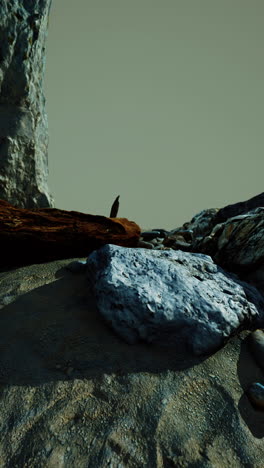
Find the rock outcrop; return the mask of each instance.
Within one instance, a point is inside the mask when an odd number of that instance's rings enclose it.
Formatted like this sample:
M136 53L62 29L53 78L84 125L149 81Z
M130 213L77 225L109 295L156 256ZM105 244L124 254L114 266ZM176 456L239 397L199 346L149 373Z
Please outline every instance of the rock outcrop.
M0 390L0 458L2 467L58 468L113 467L121 466L125 468L152 467L240 468L244 466L262 468L264 456L264 413L254 408L246 393L253 382L263 382L263 372L254 361L247 346L247 331L233 338L220 350L206 359L196 358L187 354L180 348L162 348L142 343L132 346L117 337L105 324L97 310L93 295L87 289L87 279L84 274L74 275L65 269L69 260L28 266L0 274Z
M33 208L53 206L53 200L50 194L47 183L48 173L47 151L48 143L47 120L43 90L43 78L45 59L45 43L47 32L48 17L51 0L0 0L0 197L19 207Z
M106 467L138 468L142 466L162 468L175 467L218 468L263 467L264 449L262 441L264 437L264 331L258 328L264 328L263 284L262 241L263 210L260 206L216 224L217 210L204 210L183 226L170 232L159 228L141 235L139 243L139 226L125 220L50 209L18 210L4 202L2 209L10 210L0 231L7 233L2 238L2 257L8 259L7 240L13 232L13 246L21 235L21 219L26 232L41 239L54 236L54 252L57 256L64 233L71 232L74 239L88 218L103 244L107 244L106 231L110 228L119 239L132 238L136 248L124 248L116 245L99 245L86 259L60 260L0 272L0 460L4 467ZM236 260L238 275L223 269L204 253L190 251L199 247L209 249L214 259L231 268ZM179 249L179 243L188 244L189 253ZM36 248L31 260L40 259ZM162 336L168 346L160 346ZM147 244L148 249L141 248L141 242ZM124 337L135 345L125 343ZM246 264L246 271L239 267Z
M239 215L247 213L259 207L264 207L264 192L263 192L245 201L240 202L228 205L218 210L215 219L215 224L218 224L224 222L228 219Z
M255 270L264 263L264 207L260 207L246 213L230 218L224 222L216 225L210 233L202 239L195 240L193 244L193 250L211 255L214 260L228 270L235 271L243 273L244 271Z
M0 200L0 240L2 251L0 262L0 267L9 266L17 266L79 256L84 256L103 245L109 243L125 246L137 246L141 228L135 223L124 218L115 218L111 219L107 217L51 208L35 209L31 210L16 208L6 201Z
M186 346L194 354L208 354L223 345L227 338L240 328L252 326L252 322L264 325L264 299L256 289L240 281L233 275L227 273L215 264L209 256L178 251L162 251L127 248L111 245L106 245L90 255L87 260L87 271L89 282L97 302L98 310L115 332L128 343L134 344L141 341L169 346L177 346L180 342L182 347Z

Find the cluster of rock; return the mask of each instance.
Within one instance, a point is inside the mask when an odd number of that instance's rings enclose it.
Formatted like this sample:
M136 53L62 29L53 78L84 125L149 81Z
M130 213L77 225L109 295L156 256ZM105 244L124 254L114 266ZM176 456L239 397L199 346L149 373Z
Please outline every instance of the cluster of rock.
M34 1L24 0L0 0L0 162L0 198L7 200L17 206L29 208L53 206L53 201L47 185L48 173L47 150L48 146L48 133L47 118L45 110L45 100L43 92L43 78L45 62L45 45L47 33L48 17L51 0L38 0Z
M43 209L54 205L47 186L47 122L42 84L46 33L51 0L0 0L0 197L16 206L0 200L0 238L2 250L0 280L0 380L1 388L0 411L0 466L11 467L118 467L137 468L142 466L157 467L238 468L242 466L263 468L264 450L261 440L264 434L264 396L264 192L249 200L219 209L208 209L199 213L189 222L173 230L157 229L142 232L136 223L117 217L119 197L113 202L110 218L56 209ZM87 260L80 262L79 258L89 255ZM76 256L74 263L65 260ZM71 272L84 272L76 276Z
M264 312L261 253L263 248L262 223L263 209L255 206L250 211L219 221L219 210L207 210L195 216L191 222L171 232L160 230L152 231L152 238L130 223L131 232L126 231L119 219L106 218L93 227L100 233L101 245L95 247L83 264L78 257L71 263L66 259L0 272L0 378L1 388L0 411L0 457L3 466L90 467L102 466L136 468L143 466L155 467L239 468L243 466L262 468L264 456L263 440L264 434L264 383L264 334L262 330L250 331L264 325ZM70 226L76 236L70 212L56 213L51 210L49 220L59 229L57 221L63 216L63 230ZM230 246L230 269L219 265L225 258L229 242L244 248L235 264ZM24 218L31 233L36 220L47 222L45 209ZM11 211L8 221L15 237L19 231L19 214ZM107 221L120 237L114 244L102 229ZM143 248L140 241L152 243L153 248ZM91 236L86 243L88 253L93 245ZM210 250L211 254L197 251L199 244L204 251ZM133 245L124 244L132 235ZM179 249L177 242L188 244ZM256 250L249 247L256 241Z
M204 210L193 217L191 221L184 224L183 226L170 231L158 229L142 232L139 242L140 247L163 250L167 248L189 252L203 253L211 256L215 263L223 267L225 270L235 272L243 279L255 282L258 287L262 288L264 284L263 266L264 260L264 194L262 193L249 200L231 205L221 209L210 209Z
M212 219L218 210L216 209L208 209L210 210L205 210L197 214L191 221L186 223L182 226L174 229L170 231L163 229L156 228L148 231L141 232L139 243L139 247L153 249L153 248L162 250L167 248L171 248L175 250L192 251L192 247L194 239L202 239L206 233L210 230L210 226L213 226Z
M264 262L264 248L263 244L264 228L264 195L261 194L245 202L240 202L221 209L212 209L204 210L196 215L190 222L186 223L182 226L171 231L167 231L163 229L154 229L150 231L142 232L139 243L140 247L152 249L164 249L169 247L176 250L178 249L189 252L195 252L204 253L211 256L216 263L231 271L236 271L240 273L258 268Z
M141 232L137 249L125 249L119 246L107 245L94 252L87 258L86 268L90 286L96 299L99 312L114 331L127 342L133 344L141 341L176 347L180 345L195 354L208 354L218 349L235 333L244 329L264 328L264 220L263 193L253 199L223 208L206 210L199 213L188 223L170 232L163 229L156 229ZM264 406L264 387L260 382L251 387L249 394L260 407ZM264 356L264 340L262 341L262 356Z
M175 346L179 342L195 354L207 354L220 347L234 333L242 328L251 328L264 327L263 267L264 253L264 207L260 206L263 202L263 193L251 200L226 207L221 210L211 209L200 212L188 223L169 232L164 229L156 229L141 232L137 247L129 249L107 244L100 249L93 252L79 268L85 263L90 284L97 301L98 310L107 322L119 336L129 343L141 341ZM68 266L73 271L77 271L79 266L75 263Z

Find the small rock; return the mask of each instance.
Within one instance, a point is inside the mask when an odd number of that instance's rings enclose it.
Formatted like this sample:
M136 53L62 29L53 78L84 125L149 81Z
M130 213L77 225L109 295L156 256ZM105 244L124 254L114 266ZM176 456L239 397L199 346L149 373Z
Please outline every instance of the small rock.
M249 344L250 350L257 364L264 370L264 332L262 329L258 329L256 330L250 334L249 340Z
M186 230L182 230L181 229L180 234L182 234L186 241L192 241L193 235L193 230L191 229L184 229Z
M156 231L152 230L153 231L149 231L141 232L140 237L141 237L145 240L151 240L155 238L160 236L160 231Z
M260 383L256 382L249 387L247 391L247 395L252 404L258 408L263 410L264 408L264 385Z
M172 247L174 250L178 250L179 249L183 251L187 251L187 252L191 250L191 245L189 243L181 241L176 241L172 246Z
M169 231L162 228L155 228L157 229L152 229L152 231L159 232L159 237L163 237L162 238L166 237L169 233Z
M70 263L66 266L66 270L67 269L73 273L83 273L85 271L86 267L86 261L81 261L82 260L78 261L74 261Z
M163 240L164 239L159 238L155 238L153 239L149 242L153 244L155 248L161 244Z
M150 249L153 249L154 247L152 243L141 240L139 240L138 243L138 247Z
M68 377L69 375L69 378L72 374L74 370L74 368L70 366L70 367L67 368L65 372Z
M184 237L181 235L179 235L178 233L172 236L168 236L166 239L165 237L163 244L176 250L180 249L181 250L186 251L190 251L191 249L191 244L185 241Z

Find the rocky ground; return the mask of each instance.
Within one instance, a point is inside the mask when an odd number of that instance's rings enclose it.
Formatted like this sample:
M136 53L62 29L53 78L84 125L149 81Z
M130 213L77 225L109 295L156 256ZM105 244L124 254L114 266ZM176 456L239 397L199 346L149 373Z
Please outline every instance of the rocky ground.
M0 346L1 352L0 375L1 406L0 419L0 465L4 467L141 467L187 467L208 468L251 467L262 468L264 456L264 413L251 405L246 392L252 382L263 381L263 373L254 360L247 346L248 330L230 339L227 345L209 357L194 358L186 355L180 349L162 348L153 345L139 344L132 346L123 342L110 330L99 316L84 273L73 274L66 268L68 259L54 262L12 270L0 273Z
M57 468L61 467L160 468L264 468L264 331L251 331L263 327L264 257L264 224L263 193L253 199L223 208L205 210L181 227L169 232L161 229L142 231L138 244L132 251L144 262L141 273L147 286L149 274L159 285L167 280L171 292L177 281L154 275L155 265L148 259L176 257L176 280L182 272L181 264L186 266L185 286L193 285L194 300L188 305L187 317L201 324L201 313L206 313L223 316L224 321L207 323L221 332L221 324L230 320L231 309L238 314L238 326L231 328L217 349L207 348L208 354L196 355L175 338L171 347L138 341L132 345L126 343L105 320L100 297L106 292L98 290L95 258L100 264L99 275L111 292L111 276L107 276L114 264L111 257L118 248L103 248L84 259L67 259L15 268L1 266L0 279L0 466L7 468ZM221 290L227 297L218 301L217 283L212 291L210 273L215 274L216 284L220 270L234 281L234 288ZM119 320L119 309L126 313L127 302L125 287L123 297L118 296L107 304L110 313L113 306ZM196 252L200 260L214 264L207 276L202 265L198 276L191 265ZM127 285L130 264L121 264L117 278L126 278L122 284ZM238 282L244 308L239 309L235 289ZM154 300L151 320L161 310ZM191 342L194 335L185 328L185 341ZM143 303L152 299L140 288ZM230 300L230 310L223 307L224 299ZM177 251L172 256L155 250ZM196 296L204 299L197 310ZM138 256L139 248L146 253Z

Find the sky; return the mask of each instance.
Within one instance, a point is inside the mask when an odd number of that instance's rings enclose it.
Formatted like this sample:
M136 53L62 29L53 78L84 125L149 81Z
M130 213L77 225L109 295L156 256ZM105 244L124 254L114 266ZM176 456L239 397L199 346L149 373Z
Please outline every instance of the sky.
M177 228L203 209L220 207L250 198L263 191L264 159L263 155L264 137L264 61L263 57L264 37L264 0L53 0L50 15L46 60L45 91L49 125L49 185L58 208L108 216L115 197L120 194L119 216L135 221L142 228Z

